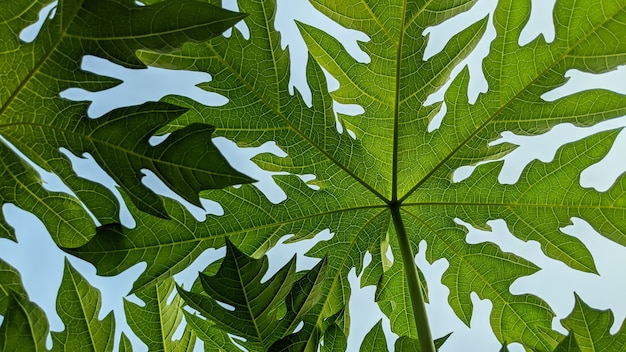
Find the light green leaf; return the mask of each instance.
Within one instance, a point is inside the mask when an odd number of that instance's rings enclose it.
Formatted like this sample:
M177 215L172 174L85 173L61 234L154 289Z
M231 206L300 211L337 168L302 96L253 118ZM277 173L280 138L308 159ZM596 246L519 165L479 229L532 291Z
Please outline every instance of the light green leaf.
M205 41L216 36L245 16L192 0L174 1L148 6L138 6L131 0L113 0L105 2L93 0L60 0L53 18L45 21L39 34L32 43L20 42L19 33L35 20L45 1L15 0L8 4L3 3L0 12L0 79L0 157L0 192L3 202L10 202L39 216L58 244L65 247L75 247L85 243L95 234L95 226L81 203L103 224L119 221L117 201L106 188L76 176L69 161L59 150L64 148L78 155L89 151L142 209L163 217L167 216L159 198L141 184L141 168L152 170L170 186L192 202L198 203L197 194L200 190L251 181L229 167L209 141L211 128L206 125L194 125L177 131L167 143L150 149L147 140L158 128L186 111L163 103L157 103L119 110L96 122L86 117L86 103L76 103L59 97L59 93L69 88L81 88L92 92L116 86L120 81L85 72L80 69L80 62L85 55L100 55L130 67L143 67L134 54L139 49L168 52L181 47L183 43ZM78 198L44 191L36 171L24 164L9 144L46 171L55 172ZM1 221L2 237L12 238L6 223Z
M119 352L132 352L132 345L128 337L123 333L122 332L119 347Z
M360 352L371 352L388 351L386 339L384 332L382 329L382 320L378 321L366 335L362 343L360 348Z
M48 323L45 314L42 309L25 297L14 291L9 291L8 308L4 314L4 318L0 327L0 351L7 352L18 352L25 351L42 352L47 351L46 344L46 337L48 334Z
M175 340L172 338L183 320L182 299L177 295L168 303L175 287L175 283L173 279L169 279L159 284L150 286L136 292L136 296L144 302L144 306L139 306L129 301L124 300L124 306L128 324L135 333L147 346L149 351L189 351L193 350L196 340L196 334L187 326L181 337Z
M202 341L204 344L204 351L209 352L215 351L224 352L241 352L240 346L235 345L232 340L228 335L227 332L221 329L207 320L195 314L191 314L185 311L184 312L185 318L188 325L193 331Z
M616 334L611 334L609 331L614 321L614 317L612 312L608 310L604 311L594 309L590 307L575 293L575 302L574 309L568 317L562 320L563 326L570 331L570 335L575 338L575 342L569 343L575 345L580 352L616 351L622 349L626 344L626 329L623 323Z
M52 332L53 351L113 351L115 324L112 312L106 315L102 320L98 319L101 303L100 291L89 284L87 280L73 268L66 258L63 278L57 299L57 309L59 316L64 323L65 328L62 332Z
M315 351L319 342L319 333L317 329L309 330L308 323L304 317L319 300L321 284L324 279L326 263L324 260L298 280L295 280L295 257L268 280L261 282L268 269L267 256L260 259L253 259L240 252L231 242L227 241L227 254L217 273L213 277L201 273L199 278L204 294L191 292L178 288L179 294L191 308L195 309L207 319L200 330L205 330L214 326L228 333L246 339L238 343L251 350ZM294 331L300 323L304 324L303 329L294 335ZM196 319L193 326L197 327L200 322ZM313 341L309 335L317 336Z

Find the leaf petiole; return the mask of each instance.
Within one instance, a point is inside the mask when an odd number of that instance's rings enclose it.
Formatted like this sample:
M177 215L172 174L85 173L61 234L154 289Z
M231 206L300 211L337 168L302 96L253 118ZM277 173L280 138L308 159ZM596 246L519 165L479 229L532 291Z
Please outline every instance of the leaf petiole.
M405 271L417 330L421 352L436 352L432 336L429 325L428 317L426 312L425 303L419 278L413 255L400 212L399 204L391 204L390 207L393 221L402 255L403 265Z

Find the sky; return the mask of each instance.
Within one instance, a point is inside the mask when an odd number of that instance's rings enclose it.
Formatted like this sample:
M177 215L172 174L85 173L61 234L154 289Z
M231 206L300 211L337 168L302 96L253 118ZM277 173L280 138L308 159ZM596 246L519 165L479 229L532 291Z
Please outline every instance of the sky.
M544 255L535 241L524 242L511 235L504 220L490 220L491 231L478 230L461 218L454 221L468 229L467 243L494 242L505 251L514 253L533 262L542 268L538 273L517 280L510 289L513 294L533 293L547 301L556 313L553 327L565 333L558 321L570 314L574 303L574 292L595 309L611 309L616 317L612 332L616 331L626 315L626 287L624 271L626 267L626 249L607 240L591 228L584 220L574 218L571 225L562 228L563 236L576 236L588 247L594 257L600 275L577 272ZM196 84L210 80L211 74L150 68L146 70L127 70L100 58L86 56L81 68L99 74L124 79L123 85L96 94L72 88L60 94L68 100L92 100L88 113L91 118L96 118L115 108L157 100L168 94L186 95L206 105L224 105L228 98L199 89ZM6 203L1 212L15 228L18 244L0 238L0 258L18 268L31 299L46 311L53 331L61 331L64 325L55 313L56 292L61 280L65 254L56 248L40 221L32 215ZM431 301L427 307L435 338L456 331L440 351L445 352L465 350L469 346L478 351L498 351L500 347L489 326L490 302L471 295L476 309L469 328L456 317L447 303L448 289L440 284L441 277L448 264L444 258L429 264L423 256L428 243L422 242L415 260L427 278ZM368 62L370 58L358 48L357 40L366 41L367 35L340 26L322 16L304 0L278 0L277 28L282 34L283 45L288 46L292 57L292 85L310 101L303 68L307 58L306 49L292 19L318 26L337 37L358 62ZM527 164L533 160L549 162L560 145L602 131L626 127L626 116L589 127L578 127L568 124L560 125L539 136L520 136L506 131L493 144L509 142L520 146L506 158L499 182L514 183ZM102 291L103 303L100 318L113 309L119 326L128 336L133 333L123 324L123 299L146 264L138 264L116 277L98 277L92 265L71 257L70 262L96 287ZM354 299L350 303L352 325L348 351L357 350L364 335L381 318L390 343L394 340L387 321L373 302L374 287L360 288L354 268L350 274ZM271 141L258 148L239 148L232 142L220 137L214 141L235 167L259 180L257 185L275 204L285 199L285 194L272 180L271 173L260 169L249 159L260 152L284 153ZM580 180L581 186L604 192L626 169L626 132L622 131L605 159L583 171ZM574 70L567 73L570 78L567 84L544 95L543 99L552 100L580 90L604 87L626 95L626 67L622 66L616 71L600 75L593 75ZM458 26L471 24L493 11L495 0L480 0L472 10L456 19L429 29L430 40L426 56L432 56L443 47ZM521 46L542 34L550 42L554 37L551 16L553 1L533 1L533 14L520 39ZM481 70L481 60L487 53L495 32L491 26L475 53L452 74L457 74L465 63L470 68L470 100L488 89ZM303 255L316 242L308 240L295 244L281 244L269 252L271 271L283 266L294 253L298 253L299 270L314 266L316 261ZM62 150L72 161L78 175L103 183L117 193L114 181L95 164L89 155L74 156L66 150ZM207 213L219 215L221 211L219 204L203 199L204 209L193 206L171 192L149 171L143 181L165 196L177 199L187 206L198 220L202 221ZM224 249L211 249L204 253L187 269L176 276L178 282L189 288L198 271L224 255ZM68 191L56 176L40 170L49 190ZM468 165L456 171L453 180L460 182L470 176L475 166ZM336 111L348 114L359 114L362 108L335 103ZM22 32L26 41L38 33L36 24ZM122 222L129 227L135 226L132 217L127 211L122 213ZM429 103L441 101L443 90L430 96ZM324 230L314 240L329 239L333 234ZM435 130L442 119L434 119L429 128ZM336 89L337 83L329 76L329 88ZM235 29L247 33L246 26L240 23ZM522 351L521 346L509 346L510 351ZM224 7L236 8L230 0ZM139 303L135 296L125 298Z

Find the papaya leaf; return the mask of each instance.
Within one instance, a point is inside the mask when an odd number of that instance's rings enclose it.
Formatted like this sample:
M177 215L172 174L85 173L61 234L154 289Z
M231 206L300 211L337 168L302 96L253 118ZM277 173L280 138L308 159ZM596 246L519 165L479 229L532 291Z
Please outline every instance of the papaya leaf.
M574 334L570 332L557 346L553 352L579 352L581 351L578 345Z
M23 286L20 274L14 267L0 259L0 315L3 315L9 306L9 302L11 299L11 291L18 296L27 297L28 296Z
M622 174L605 193L581 187L580 172L601 160L613 147L618 131L606 131L564 144L550 161L535 160L524 166L516 184L499 183L504 161L499 159L515 151L515 145L494 143L506 132L521 135L540 135L560 124L591 126L626 114L626 95L606 90L585 90L550 102L542 96L566 83L566 72L572 69L594 73L608 72L626 63L626 36L626 6L622 0L570 0L557 2L554 9L555 39L550 43L540 37L522 46L519 39L530 15L531 1L499 0L493 15L468 24L434 56L424 57L430 37L423 34L427 29L452 19L475 5L475 0L431 1L313 0L311 4L340 25L365 33L369 40L357 43L370 61L358 62L335 37L305 23L296 24L311 54L305 69L311 95L309 104L299 91L290 92L290 59L275 28L276 1L246 0L239 3L249 35L234 29L229 37L218 37L207 43L189 43L174 54L140 50L137 57L147 65L207 72L214 78L200 87L230 98L223 107L206 106L185 97L169 96L162 100L190 110L160 129L161 134L210 119L214 136L226 137L243 146L257 147L272 141L285 155L263 153L254 158L257 165L271 172L287 198L276 205L252 185L200 193L223 206L223 215L209 215L203 223L196 223L178 203L164 200L163 207L173 220L168 221L145 214L137 215L137 228L103 225L91 241L69 251L95 264L101 274L114 275L139 262L148 264L135 289L164 280L193 261L206 248L220 248L227 237L245 255L259 258L285 235L292 234L291 242L311 238L327 228L334 236L316 243L306 256L327 259L326 276L318 303L305 315L313 321L303 329L324 328L329 317L342 314L335 322L344 335L349 335L350 272L354 270L363 285L375 285L380 309L390 318L392 331L407 341L416 340L423 325L414 320L420 305L407 304L419 293L419 274L411 282L400 275L415 271L414 254L425 241L427 261L446 259L449 265L441 280L450 290L448 301L459 319L469 326L474 310L470 294L492 301L490 323L500 343L519 343L529 350L552 351L564 337L550 328L554 314L546 302L531 294L513 294L509 288L517 279L538 272L538 266L489 242L467 243L467 230L458 220L482 229L492 219L505 219L511 233L522 241L537 241L545 255L583 272L597 273L593 257L581 241L560 231L574 217L586 220L599 234L626 246L626 177ZM210 315L205 324L217 346L229 336L212 332L229 326L249 343L266 348L272 345L252 329L250 317L242 318L215 303L243 297L241 293L211 298L182 290ZM455 70L474 50L492 25L496 34L482 66L489 89L469 102L470 69ZM334 113L333 103L361 105L363 112L354 116ZM463 166L476 167L470 176L458 182L453 179L454 171ZM445 88L443 102L427 105L429 96ZM329 93L325 71L339 81L339 88ZM374 329L365 348L383 345ZM432 122L441 113L441 124L433 129ZM314 175L314 180L302 181L302 175ZM256 283L248 289L259 290L264 284ZM202 326L201 318L194 319L191 325ZM310 341L293 337L288 341Z
M119 352L132 352L132 344L127 336L123 333L122 332L119 347Z
M265 281L261 281L268 268L267 256L260 259L250 258L238 250L230 241L226 241L227 249L226 256L217 273L212 277L200 272L199 279L205 294L196 293L178 288L179 293L187 305L196 310L206 318L200 331L214 327L244 339L237 342L249 350L276 350L289 351L302 350L313 351L317 349L320 336L315 328L309 331L309 322L303 319L320 298L320 289L325 276L326 260L322 261L297 281L295 275L295 257L270 278ZM304 324L302 330L295 332L299 324ZM201 323L196 319L193 326L197 328ZM312 342L310 335L315 337Z
M177 294L169 304L169 299L174 291L175 285L175 281L171 278L161 283L147 287L136 293L136 296L144 302L144 306L139 306L127 300L124 301L124 307L128 324L136 335L148 346L148 351L189 351L193 350L196 340L196 335L187 325L182 336L175 340L173 338L183 319L182 300Z
M240 346L236 345L226 331L221 329L207 320L195 314L188 313L187 311L184 311L186 321L189 326L204 344L204 350L208 352L214 351L225 352L240 352L241 350Z
M614 317L612 312L607 310L603 311L591 308L575 293L575 302L574 309L570 315L561 321L563 326L570 331L570 341L567 337L561 344L566 344L570 346L576 346L571 351L579 351L584 352L621 350L626 344L626 329L623 323L616 334L611 334L609 331L614 321Z
M362 343L360 348L360 352L365 352L372 351L370 352L383 351L388 351L386 337L382 328L382 320L379 320L366 335Z
M341 352L346 351L347 347L347 337L344 332L338 324L332 324L325 330L324 337L324 343L320 350L323 352Z
M146 103L136 107L120 108L96 120L91 120L83 131L76 131L92 141L90 146L84 146L112 177L121 184L128 186L128 195L140 210L163 217L168 217L158 196L150 189L142 185L139 176L141 168L147 168L154 171L167 185L176 190L185 199L200 206L198 194L201 190L212 188L221 188L234 184L247 183L253 180L232 168L211 141L211 136L214 128L208 125L192 124L174 132L163 142L152 148L148 140L157 130L184 113L186 109L164 103ZM121 173L115 170L126 170Z
M66 258L64 273L57 299L57 310L61 319L64 323L65 329L60 332L52 332L53 347L52 351L74 351L81 350L98 351L113 351L115 324L114 318L112 313L107 314L102 320L98 319L101 303L101 296L99 290L90 285L86 279L72 267Z
M0 315L4 316L0 329L0 351L47 351L45 340L48 333L48 323L45 314L41 308L29 300L28 295L22 284L21 276L15 268L0 259Z
M421 351L418 340L409 338L405 336L400 336L396 341L394 347L394 351L399 352L419 352ZM438 351L452 334L452 332L442 337L434 340L434 345L437 351Z
M98 121L89 120L86 115L86 102L76 103L60 98L59 93L68 88L80 88L90 91L97 91L117 85L119 81L80 70L80 61L86 55L102 56L128 67L145 67L135 55L137 49L167 52L180 48L184 43L205 41L218 35L245 16L201 2L190 0L165 2L149 6L138 6L131 0L98 1L94 0L59 0L53 18L45 20L38 36L30 43L21 42L19 34L26 26L34 22L45 1L16 0L2 6L0 13L0 76L2 80L0 91L0 194L3 202L10 202L39 216L58 244L65 247L75 247L85 243L95 234L95 224L90 220L89 211L102 225L118 221L118 206L113 194L103 186L78 177L59 148L64 148L75 154L93 153L95 158L143 210L162 217L168 217L159 198L141 184L141 168L152 170L184 197L197 204L197 193L202 189L249 182L248 178L230 168L209 140L212 128L205 124L189 126L178 130L165 144L150 148L147 141L157 129L186 111L163 103L155 103L119 110ZM44 191L37 171L23 163L22 158L27 158L43 169L57 174L76 196L72 196ZM2 220L0 237L13 238L12 231Z
M42 309L32 302L28 300L28 297L23 296L11 290L8 294L8 308L4 314L4 318L0 327L0 351L12 352L25 351L43 352L48 351L46 347L46 338L48 334L48 322Z

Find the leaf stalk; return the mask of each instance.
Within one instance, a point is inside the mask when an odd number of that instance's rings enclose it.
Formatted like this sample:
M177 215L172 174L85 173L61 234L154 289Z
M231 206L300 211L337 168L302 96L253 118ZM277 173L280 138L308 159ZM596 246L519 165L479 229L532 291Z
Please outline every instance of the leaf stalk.
M411 302L416 325L421 352L436 352L430 328L422 289L410 244L403 221L401 216L399 204L392 204L390 206L392 217L398 240L401 253L410 295Z

